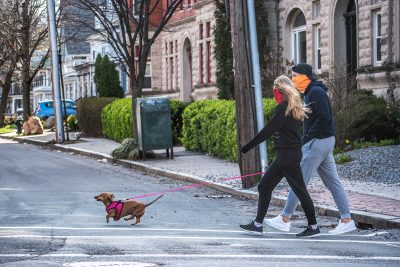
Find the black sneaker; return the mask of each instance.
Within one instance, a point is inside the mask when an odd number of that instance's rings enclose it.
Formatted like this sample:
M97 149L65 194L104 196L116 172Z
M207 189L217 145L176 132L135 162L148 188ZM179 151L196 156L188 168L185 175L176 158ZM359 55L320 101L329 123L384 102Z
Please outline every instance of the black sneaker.
M240 225L240 228L246 231L253 232L253 233L262 234L263 232L263 226L260 226L258 227L254 225L254 221L253 221L248 224L244 225Z
M320 235L320 231L318 227L315 229L314 229L310 226L308 226L303 232L296 234L296 237L315 237Z

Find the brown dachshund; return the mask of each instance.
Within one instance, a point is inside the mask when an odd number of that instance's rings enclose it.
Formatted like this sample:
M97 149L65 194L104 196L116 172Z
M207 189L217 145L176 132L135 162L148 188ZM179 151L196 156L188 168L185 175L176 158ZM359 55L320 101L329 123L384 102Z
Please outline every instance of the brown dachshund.
M132 220L136 217L135 225L140 223L140 219L144 214L145 208L153 203L164 195L159 196L158 198L147 204L142 203L131 199L114 201L115 196L111 193L106 193L104 192L94 197L98 201L102 201L106 208L107 213L106 218L107 223L109 223L109 218L113 218L116 222L122 217L130 215L130 217L124 219L125 221Z

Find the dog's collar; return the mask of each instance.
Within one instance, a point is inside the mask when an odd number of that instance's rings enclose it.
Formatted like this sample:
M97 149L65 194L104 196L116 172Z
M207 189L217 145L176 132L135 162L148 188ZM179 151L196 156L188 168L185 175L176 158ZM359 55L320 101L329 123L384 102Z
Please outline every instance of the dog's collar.
M106 208L107 214L111 209L115 209L116 213L116 216L114 218L115 220L119 220L122 211L123 203L120 199L119 201L114 201L109 204Z

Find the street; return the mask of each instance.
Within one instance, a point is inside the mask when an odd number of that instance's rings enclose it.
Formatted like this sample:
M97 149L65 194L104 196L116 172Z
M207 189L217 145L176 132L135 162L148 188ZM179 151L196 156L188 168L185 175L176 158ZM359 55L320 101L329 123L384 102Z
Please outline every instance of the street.
M191 266L379 266L400 266L400 231L396 229L363 229L341 236L330 236L325 233L337 222L336 218L317 217L323 235L312 239L301 239L294 237L305 225L304 217L299 213L290 233L284 233L265 227L266 234L259 236L240 231L238 225L254 219L257 207L256 202L238 199L204 187L197 187L166 194L147 209L139 225L131 225L132 221L111 221L107 225L105 217L106 213L103 203L95 201L94 196L102 192L112 192L119 200L188 185L182 182L151 176L98 160L0 139L0 266ZM270 215L276 215L280 208L272 206ZM151 202L156 196L139 199L145 203Z

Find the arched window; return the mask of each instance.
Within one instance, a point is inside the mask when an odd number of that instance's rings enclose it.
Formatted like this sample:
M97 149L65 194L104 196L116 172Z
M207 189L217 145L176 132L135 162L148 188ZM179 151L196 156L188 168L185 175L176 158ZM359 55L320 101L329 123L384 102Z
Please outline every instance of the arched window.
M292 28L291 34L292 40L292 57L293 61L295 64L302 63L306 63L307 60L306 55L306 22L304 14L302 12L298 12L295 16L294 22Z

